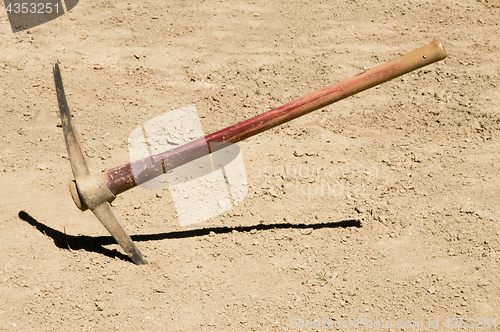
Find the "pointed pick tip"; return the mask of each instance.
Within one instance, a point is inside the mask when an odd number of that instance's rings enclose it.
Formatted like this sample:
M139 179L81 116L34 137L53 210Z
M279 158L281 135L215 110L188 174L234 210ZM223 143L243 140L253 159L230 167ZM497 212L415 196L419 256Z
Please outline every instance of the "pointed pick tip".
M95 207L91 208L92 211L113 237L122 248L130 259L137 265L143 265L148 263L144 258L139 250L125 230L116 217L109 202L106 201Z
M53 67L53 71L54 75L59 74L60 74L60 72L59 68L58 63L54 63Z
M129 256L136 265L147 265L147 262L139 251L135 251L132 255Z

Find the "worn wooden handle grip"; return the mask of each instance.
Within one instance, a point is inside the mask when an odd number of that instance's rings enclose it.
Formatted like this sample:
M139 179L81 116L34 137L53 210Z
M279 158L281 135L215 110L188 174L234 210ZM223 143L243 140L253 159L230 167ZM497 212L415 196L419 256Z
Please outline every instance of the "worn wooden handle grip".
M109 170L106 175L106 182L111 192L116 195L137 185L150 180L164 172L205 155L207 150L212 152L227 145L223 143L235 143L313 111L412 71L443 59L447 56L441 41L436 41L428 45L396 59L373 68L348 79L259 115L204 137L172 150L147 158L133 162L134 168L144 170L139 177L133 175L131 163Z

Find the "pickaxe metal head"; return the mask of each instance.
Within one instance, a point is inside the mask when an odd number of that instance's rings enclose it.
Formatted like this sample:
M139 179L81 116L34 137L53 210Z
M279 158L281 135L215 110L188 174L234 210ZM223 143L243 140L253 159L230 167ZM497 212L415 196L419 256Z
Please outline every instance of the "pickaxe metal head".
M94 171L89 168L74 128L64 92L58 65L54 64L54 75L63 129L67 148L75 180L70 182L70 191L77 206L82 210L91 209L129 256L137 264L146 264L145 260L113 213L110 203L117 195L138 185L148 181L174 168L223 148L230 143L235 143L313 111L409 72L445 58L446 53L440 41L436 41L422 48L326 88L234 125L166 152L162 153L114 168L104 173ZM141 170L139 174L132 169Z
M70 111L67 102L60 73L58 64L55 64L53 70L62 126L70 162L75 180L70 182L70 191L76 205L83 211L90 208L96 216L125 251L130 258L137 264L148 264L123 227L119 222L113 212L110 202L114 200L115 196L108 188L104 180L101 172L96 172L90 168L80 144L77 132L72 122Z

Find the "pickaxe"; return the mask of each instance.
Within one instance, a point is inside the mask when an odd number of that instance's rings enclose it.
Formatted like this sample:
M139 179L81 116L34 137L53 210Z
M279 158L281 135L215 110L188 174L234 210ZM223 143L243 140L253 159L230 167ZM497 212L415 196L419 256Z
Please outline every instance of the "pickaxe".
M441 41L436 41L424 47L391 61L361 73L353 77L234 125L166 152L142 159L102 172L95 171L89 167L72 120L64 91L58 64L55 64L53 70L63 130L70 161L75 180L70 181L70 191L75 204L83 211L90 208L135 264L146 264L146 261L114 214L110 203L117 195L154 178L174 168L252 136L350 96L409 72L443 59L447 56Z

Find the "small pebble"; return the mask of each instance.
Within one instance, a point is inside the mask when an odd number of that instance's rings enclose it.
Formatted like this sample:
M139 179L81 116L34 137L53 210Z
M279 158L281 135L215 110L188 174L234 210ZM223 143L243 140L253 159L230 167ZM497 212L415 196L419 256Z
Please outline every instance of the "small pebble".
M295 150L293 154L294 154L295 157L302 157L304 154L305 153L301 150Z
M302 229L301 232L302 235L308 235L312 233L312 228L305 228L307 229Z
M356 212L361 214L365 212L365 209L361 207L357 206L354 208Z

